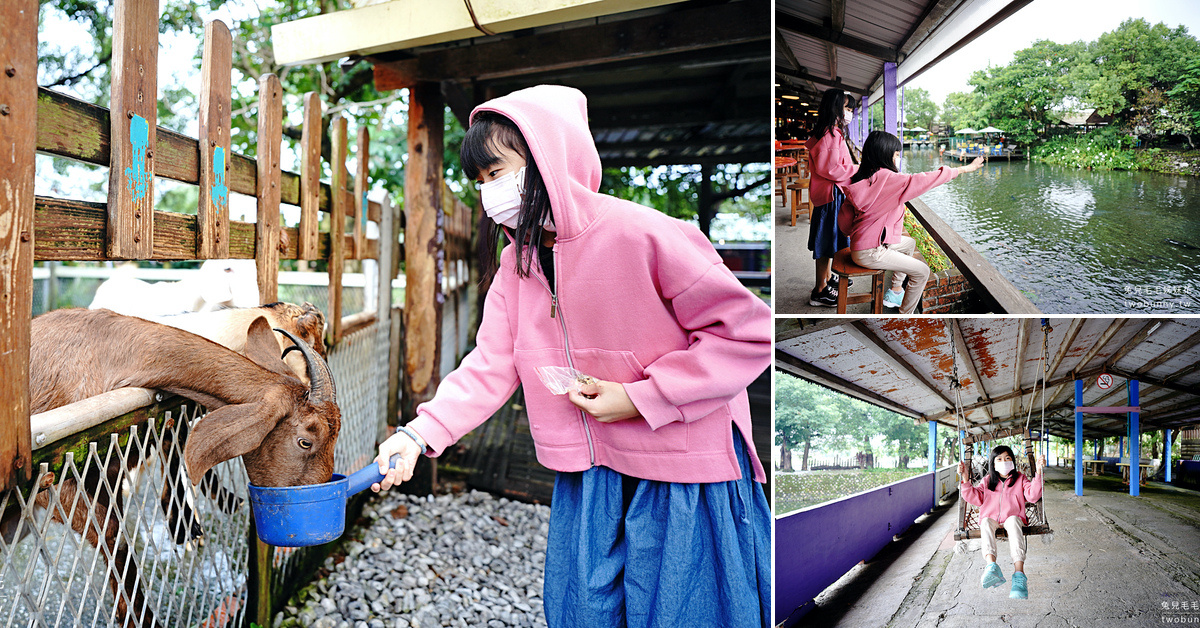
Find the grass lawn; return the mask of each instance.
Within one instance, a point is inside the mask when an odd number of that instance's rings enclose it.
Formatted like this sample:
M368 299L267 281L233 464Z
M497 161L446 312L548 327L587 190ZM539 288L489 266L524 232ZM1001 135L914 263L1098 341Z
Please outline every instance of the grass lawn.
M776 473L774 477L775 487L775 513L779 515L810 506L822 503L902 480L925 472L924 469L860 469L840 471L820 471L791 474Z

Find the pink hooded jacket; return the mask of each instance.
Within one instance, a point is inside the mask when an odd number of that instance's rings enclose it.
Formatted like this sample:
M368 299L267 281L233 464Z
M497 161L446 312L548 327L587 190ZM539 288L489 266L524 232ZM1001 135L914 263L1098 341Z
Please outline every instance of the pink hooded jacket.
M1008 487L1008 479L1003 478L998 482L995 492L987 489L987 477L974 487L964 481L960 483L960 490L964 500L979 507L979 519L990 518L1001 524L1011 516L1018 516L1024 526L1028 521L1025 514L1025 503L1036 502L1041 498L1043 487L1042 474L1038 475L1033 483L1024 475L1014 470L1018 480Z
M637 478L684 483L728 481L741 478L731 425L736 426L749 448L757 481L765 481L764 469L754 452L746 387L772 363L771 309L738 282L699 229L660 212L598 192L602 167L588 126L585 96L573 88L537 85L485 103L474 111L495 111L517 123L545 180L557 232L554 254L556 305L538 264L525 280L516 275L514 246L504 247L498 272L487 295L476 347L441 383L433 399L420 405L410 426L425 438L434 457L499 410L522 382L538 462L551 469L571 472L601 465ZM622 383L641 416L603 424L575 407L565 395L553 396L534 372L538 366L569 366L600 379Z
M820 138L811 138L806 141L811 160L810 175L810 197L815 207L831 203L833 186L846 184L859 168L853 161L845 142L842 131L836 127Z
M868 178L843 187L848 202L842 204L838 217L839 229L851 239L851 251L874 249L882 244L899 244L903 228L904 204L926 192L955 178L961 172L956 168L942 166L936 171L914 174L903 174L881 169Z

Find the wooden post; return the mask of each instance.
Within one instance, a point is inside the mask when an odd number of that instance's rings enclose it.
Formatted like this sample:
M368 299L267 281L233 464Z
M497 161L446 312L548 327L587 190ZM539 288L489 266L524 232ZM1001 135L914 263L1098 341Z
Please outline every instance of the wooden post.
M227 175L232 155L230 151L232 44L230 31L222 21L214 20L206 25L202 61L199 124L199 200L197 220L197 258L202 259L224 259L229 257L229 189Z
M370 141L369 130L365 125L359 128L357 134L357 171L355 177L354 193L353 240L354 244L353 259L363 260L366 256L365 243L365 235L368 212L367 194L369 190L369 145Z
M153 253L153 149L156 145L157 103L158 0L116 0L114 12L111 73L111 143L107 236L107 256L114 259L150 258Z
M301 213L298 231L298 246L297 259L308 260L317 258L318 242L320 185L321 169L322 131L322 105L317 92L308 92L304 98L304 113L301 145L302 161L300 200Z
M282 90L278 77L273 74L265 74L259 79L258 138L256 155L257 173L257 212L255 253L260 303L271 303L278 299L278 278L281 235L280 222L281 185L281 169L280 160L282 137Z
M5 26L0 29L0 153L3 164L0 171L0 232L0 373L5 374L0 379L0 493L31 477L31 436L29 418L30 315L32 307L33 229L35 162L37 123L37 65L38 2L31 0L17 0L0 4L0 20Z
M441 199L443 187L443 127L444 107L438 83L422 82L410 87L408 134L409 157L405 170L405 248L406 280L404 322L405 340L404 423L413 419L417 405L433 397L440 378L443 296L441 291L444 257L444 218ZM436 479L436 466L430 458L427 475L420 464L410 490L419 493L431 492Z
M330 242L328 266L329 288L329 311L326 318L329 322L328 345L333 346L341 340L342 332L342 278L345 255L345 221L348 193L345 188L348 181L348 171L346 167L347 149L347 119L340 114L332 122L331 136L332 146L331 156L330 225L329 232Z

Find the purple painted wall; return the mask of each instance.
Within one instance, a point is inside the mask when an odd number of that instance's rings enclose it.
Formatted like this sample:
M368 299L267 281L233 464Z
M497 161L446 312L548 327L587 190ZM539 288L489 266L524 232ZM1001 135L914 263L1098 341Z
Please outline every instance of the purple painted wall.
M916 518L930 510L934 473L925 473L909 479L821 505L811 507L775 520L775 557L776 625L785 622L789 627L811 609L812 599L861 561L869 560L890 542L893 536L906 530Z

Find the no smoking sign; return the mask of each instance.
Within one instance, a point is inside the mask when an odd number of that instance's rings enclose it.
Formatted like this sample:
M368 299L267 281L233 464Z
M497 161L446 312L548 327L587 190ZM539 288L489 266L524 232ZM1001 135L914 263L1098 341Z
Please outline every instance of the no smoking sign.
M1105 373L1097 376L1097 384L1098 388L1106 390L1112 387L1114 382L1114 379L1112 375Z

